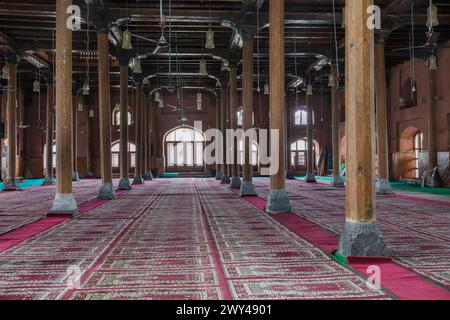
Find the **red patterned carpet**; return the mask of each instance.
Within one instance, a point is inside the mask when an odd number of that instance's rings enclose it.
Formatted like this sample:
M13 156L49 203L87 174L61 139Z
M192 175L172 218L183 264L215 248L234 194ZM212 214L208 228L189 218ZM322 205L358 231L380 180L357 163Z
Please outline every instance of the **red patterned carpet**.
M20 192L4 192L0 193L0 235L4 234L40 219L48 212L52 205L55 195L55 186L46 186L44 187L33 187ZM83 181L73 183L73 188L74 196L79 205L93 199L97 196L100 182L95 180L81 180Z
M312 244L297 236L250 204L235 196L211 179L180 179L155 181L75 217L0 253L0 299L391 299L390 295L383 291L374 289L365 284L365 279L335 261ZM80 288L68 288L67 283L72 276L68 270L79 268L81 277Z
M377 216L380 230L392 252L394 261L413 272L450 290L450 208L449 204L427 201L423 199L410 197L406 199L394 196L377 196ZM345 190L331 188L322 184L308 184L302 181L288 181L289 196L295 213L309 220L337 238L345 223ZM267 199L269 179L255 179L255 183L258 194L262 197Z

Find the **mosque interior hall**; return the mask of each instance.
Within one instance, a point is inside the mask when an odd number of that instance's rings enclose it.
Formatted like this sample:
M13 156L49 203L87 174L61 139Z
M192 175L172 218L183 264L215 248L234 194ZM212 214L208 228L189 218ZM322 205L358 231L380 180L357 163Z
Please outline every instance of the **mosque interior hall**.
M391 300L450 300L450 0L65 0L0 0L0 300L173 300L178 301Z

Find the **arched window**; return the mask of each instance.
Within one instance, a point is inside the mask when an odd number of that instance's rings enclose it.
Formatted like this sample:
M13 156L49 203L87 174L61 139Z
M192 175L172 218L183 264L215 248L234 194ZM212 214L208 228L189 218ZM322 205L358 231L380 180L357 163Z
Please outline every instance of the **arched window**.
M307 163L307 152L308 148L307 139L305 138L297 141L291 144L291 164L295 170L300 171L306 169ZM316 164L317 159L319 158L318 154L319 148L317 141L313 140L313 154L315 158L314 163Z
M295 125L298 126L307 126L307 112L306 107L303 108L295 112ZM315 124L315 118L314 111L312 111L313 125Z
M113 111L113 116L112 118L113 124L111 125L116 126L120 126L121 122L121 116L120 107L118 104ZM128 112L128 124L129 126L132 125L132 113L130 112Z
M166 162L166 167L170 170L189 170L204 169L204 157L203 159L205 144L205 137L203 133L191 127L185 126L171 130L166 136L165 140Z
M243 122L244 112L242 107L238 112L237 110L237 125L242 127L243 126ZM252 120L254 126L255 122L254 111L252 114Z
M415 134L414 139L414 172L415 178L420 178L420 153L423 152L423 133L419 131Z
M115 168L119 168L120 166L120 141L113 143L111 148L112 154L112 167ZM130 142L128 146L129 154L129 163L131 168L134 168L136 164L136 148L135 144L131 143Z
M251 162L253 166L258 166L259 162L259 156L258 145L254 140L252 144L251 155ZM244 142L242 141L240 141L239 146L239 162L240 164L244 164L245 163L245 159Z

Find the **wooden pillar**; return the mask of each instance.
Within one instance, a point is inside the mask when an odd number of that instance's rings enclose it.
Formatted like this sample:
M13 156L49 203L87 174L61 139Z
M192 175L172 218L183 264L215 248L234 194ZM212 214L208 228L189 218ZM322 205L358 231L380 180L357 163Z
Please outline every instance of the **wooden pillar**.
M144 92L141 96L141 103L142 109L141 107L142 131L142 170L141 175L146 182L147 178L147 166L148 162L147 157L148 145L147 147L148 139L147 137L148 133L148 109L147 100L144 94Z
M393 192L389 182L389 168L388 133L387 105L386 84L385 57L385 45L384 38L379 37L375 46L375 83L376 87L375 91L376 99L376 123L377 141L378 163L378 174L376 186L376 191L381 194L389 194Z
M374 31L367 27L367 8L373 4L373 0L346 0L346 48L347 52L346 67L346 128L347 150L346 224L339 243L339 252L345 256L382 256L387 254L387 249L383 239L379 234L376 222L375 207L374 155L375 143L374 48Z
M317 183L314 171L315 167L314 154L313 131L314 127L313 114L313 106L312 102L313 94L312 92L308 93L308 91L306 95L307 115L307 173L305 181L308 183Z
M77 149L77 138L78 112L78 105L74 105L73 108L73 120L72 131L73 129L72 136L72 167L73 165L72 172L72 181L75 182L80 180L77 168L78 163L77 158L78 154ZM76 98L76 100L80 99L80 97L77 93ZM78 103L83 103L83 101L82 101Z
M434 168L438 167L437 159L436 138L436 102L435 98L436 90L436 75L437 71L429 69L429 84L427 100L429 108L428 109L428 170L432 171Z
M128 146L129 148L128 127L128 69L129 59L119 59L120 77L120 175L119 190L131 190L129 175L129 153Z
M292 111L291 102L291 95L287 96L286 106L285 119L285 125L286 129L285 138L286 143L285 147L286 153L286 179L291 180L295 180L295 176L293 172L292 173L291 152L291 140L292 122L294 118Z
M56 2L56 105L56 194L52 209L53 212L57 212L72 213L77 211L77 204L72 193L72 126L73 122L72 95L72 31L68 28L66 23L68 18L67 9L72 4L72 0L61 0Z
M111 113L110 100L109 53L109 49L108 28L103 27L98 30L97 36L98 52L99 103L100 133L101 170L102 185L99 192L99 199L111 199L115 196L113 187L112 176L112 163L111 140L111 121L112 117Z
M53 79L50 77L47 81L47 90L46 113L46 155L45 172L45 176L44 185L54 185L55 181L53 175L53 118L54 114L53 103Z
M16 108L17 98L17 56L10 54L8 57L8 61L7 66L9 74L7 97L7 115L6 120L8 144L8 167L6 180L7 180L4 191L19 191L16 172L17 146L17 112Z
M228 109L229 111L228 90L228 84L225 80L222 84L222 101L221 99L222 107L222 118L221 116L222 124L221 129L224 139L226 136L226 131L229 125L229 114ZM223 144L224 150L224 163L222 173L222 184L227 184L231 183L230 173L230 169L228 164L226 160L227 154L227 144L225 140Z
M331 99L332 117L332 135L333 169L333 178L330 185L337 188L344 187L344 183L341 175L340 160L341 155L340 154L340 116L338 100L339 99L337 89L337 82L336 67L333 67L329 76L331 81L330 82Z
M253 37L248 36L248 37L244 39L243 50L243 78L242 82L243 88L242 97L243 103L243 127L244 133L253 128L253 106L254 84L253 80L254 66L253 60L254 44ZM244 142L245 147L244 152L243 179L240 192L241 196L257 196L253 183L252 146L253 142L251 138Z
M286 156L284 147L285 117L285 42L284 36L285 6L285 0L269 0L269 8L270 30L269 38L270 90L270 125L272 133L278 132L278 139L271 139L271 144L275 144L278 149L278 168L277 172L271 176L271 188L267 203L266 212L270 214L279 213L289 213L291 209L287 193L285 187L285 173ZM277 155L272 153L272 165Z
M93 142L92 144L93 134L93 127L92 123L94 116L95 115L91 115L91 110L89 109L94 107L89 104L89 108L86 108L87 117L86 124L86 129L87 133L86 140L86 172L85 177L88 178L94 178L93 168L92 155L92 148ZM90 98L85 97L86 101ZM85 105L88 106L88 104Z
M136 151L136 158L135 175L133 183L136 185L143 184L142 171L142 112L142 100L141 95L142 97L142 87L141 82L137 81L136 84L136 88L135 111L135 129Z
M237 81L237 66L234 62L230 67L230 81L229 104L229 128L235 130L237 129L237 112L238 108L237 106L238 102ZM231 189L240 189L241 185L240 170L238 162L238 149L239 147L236 141L233 137L232 147L233 145L233 164L230 165L231 171Z
M147 113L147 121L148 125L147 130L148 128L147 135L147 167L146 178L149 182L153 180L153 175L152 171L153 167L152 159L153 155L152 149L153 141L152 143L153 133L153 106L151 102L150 98L146 99Z
M218 86L217 89L218 95L217 93L216 106L216 129L222 132L221 124L222 122L221 117L222 119L222 100L220 86ZM217 160L223 158L223 148L219 149L219 146L217 146L216 153L216 177L215 177L217 181L221 181L223 176L223 164L219 163L220 161Z

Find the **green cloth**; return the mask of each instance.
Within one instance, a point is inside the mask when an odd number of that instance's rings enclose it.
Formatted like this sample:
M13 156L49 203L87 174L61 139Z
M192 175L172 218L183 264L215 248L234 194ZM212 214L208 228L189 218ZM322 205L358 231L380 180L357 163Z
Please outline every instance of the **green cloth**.
M25 189L31 187L42 185L44 181L44 179L34 179L32 180L25 180L18 186L22 189ZM0 183L0 191L2 191L4 187L3 183Z

